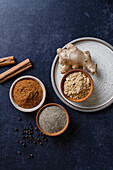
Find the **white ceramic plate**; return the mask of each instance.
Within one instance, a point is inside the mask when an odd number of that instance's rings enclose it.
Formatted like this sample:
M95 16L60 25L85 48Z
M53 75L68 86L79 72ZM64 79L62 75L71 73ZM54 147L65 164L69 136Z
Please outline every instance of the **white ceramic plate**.
M46 96L46 90L44 84L37 78L33 76L28 76L30 75L26 76L23 76L19 78L14 81L10 88L9 95L11 102L14 106L14 107L23 112L32 112L38 110L43 104L45 100ZM13 98L13 90L14 86L19 80L26 79L27 78L33 79L39 82L43 90L43 97L40 103L39 102L39 106L38 104L37 106L33 108L27 109L21 107L16 104Z
M57 54L53 62L51 70L51 79L54 90L57 95L65 104L74 109L77 110L85 112L92 112L100 110L105 108L111 104L113 103L113 47L109 44L102 40L95 38L89 37L85 37L87 38L81 38L74 40L69 43L71 43L78 47L81 50L85 51L89 50L91 54L92 60L95 62L93 63L97 63L97 74L92 76L90 73L89 73L93 79L94 83L94 89L92 95L85 101L79 103L75 103L70 101L63 97L63 96L60 89L60 82L63 76L64 75L60 73L60 65L58 61L58 56ZM65 48L65 47L66 46L62 47Z

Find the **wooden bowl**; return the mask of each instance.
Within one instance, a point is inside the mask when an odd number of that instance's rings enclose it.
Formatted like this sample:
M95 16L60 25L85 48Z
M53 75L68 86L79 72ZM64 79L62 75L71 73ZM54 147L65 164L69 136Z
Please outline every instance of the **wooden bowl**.
M61 106L61 105L54 103L50 103L48 104L47 104L40 108L40 109L37 113L36 118L36 122L38 127L41 132L48 136L57 136L63 133L67 128L69 124L69 116L67 112L64 108L64 107ZM61 131L54 133L48 133L46 132L42 129L41 128L39 124L39 116L41 112L44 108L48 107L49 106L57 106L61 108L62 108L66 115L67 121L66 125L65 126Z
M93 91L94 85L93 81L90 75L85 71L81 69L74 69L69 71L63 76L63 78L61 80L61 84L60 85L61 91L64 97L72 102L81 102L89 98ZM74 73L75 72L80 72L84 73L87 77L89 77L91 83L91 87L89 92L84 98L78 99L74 99L69 97L64 94L64 87L63 89L64 82L66 78L69 74Z

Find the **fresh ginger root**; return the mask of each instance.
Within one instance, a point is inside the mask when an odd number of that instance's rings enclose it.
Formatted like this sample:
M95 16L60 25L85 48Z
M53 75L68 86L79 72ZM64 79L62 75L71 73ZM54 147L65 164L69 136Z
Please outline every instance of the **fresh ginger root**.
M71 69L69 68L76 69L82 67L82 68L87 70L91 72L92 74L96 73L97 69L97 64L94 64L92 60L91 59L90 53L91 52L87 51L84 52L80 50L72 44L67 44L66 47L66 49L59 48L57 49L57 53L59 57L59 62L61 65L61 69L60 67L61 73L65 73Z

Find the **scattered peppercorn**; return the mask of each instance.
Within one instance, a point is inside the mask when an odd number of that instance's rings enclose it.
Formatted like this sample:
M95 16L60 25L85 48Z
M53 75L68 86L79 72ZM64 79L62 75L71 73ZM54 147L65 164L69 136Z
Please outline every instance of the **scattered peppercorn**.
M32 154L30 154L30 157L34 157L34 155Z
M48 141L46 137L44 140L46 143Z
M37 133L37 137L34 132L33 125L30 123L28 128L27 128L24 126L22 131L21 132L22 135L20 136L27 141L26 142L30 143L29 142L36 144L37 144L38 141L40 145L44 145L43 144L40 139L39 137L41 136L41 137L46 143L48 141L46 137L44 136L46 135L41 132ZM16 140L16 143L20 143L23 147L26 147L26 145L22 140L18 141L20 140ZM28 156L27 157L29 160L31 157L35 157L34 156L32 153ZM38 127L35 127L35 130L38 131L39 131ZM21 121L22 120L19 116L18 120ZM20 153L22 152L18 151L18 155L22 154ZM15 131L18 131L18 128L15 128Z
M21 132L23 136L24 134L23 130L22 132Z
M33 140L34 144L38 144L36 143L38 142L34 141Z
M24 142L20 141L20 145L21 144Z
M33 128L33 126L30 122L29 126L32 128Z
M40 144L41 145L43 145L41 141Z
M40 134L42 137L44 135L41 131Z
M20 153L22 152L18 151L18 155L22 154Z
M18 119L20 122L22 120L19 116Z
M37 136L39 136L41 135L37 133Z
M25 139L25 136L22 136L23 139Z
M35 130L38 130L37 126L36 128L35 126Z
M25 147L27 146L23 143L22 145Z
M39 137L38 139L37 137L37 141L40 141Z
M15 131L18 131L18 128L15 128Z
M28 130L26 130L26 134L28 134Z
M30 156L27 156L28 159L30 159Z
M45 139L44 135L42 138L43 139Z

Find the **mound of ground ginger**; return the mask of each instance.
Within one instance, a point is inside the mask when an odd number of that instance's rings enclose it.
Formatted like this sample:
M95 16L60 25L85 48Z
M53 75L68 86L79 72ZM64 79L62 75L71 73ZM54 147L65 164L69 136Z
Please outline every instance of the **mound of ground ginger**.
M88 95L89 92L91 87L91 83L89 77L87 77L84 73L80 72L76 72L69 74L66 78L64 84L64 94L69 97L73 99L79 99L83 98Z
M36 80L29 78L25 79L23 79L18 81L15 85L13 91L13 96L14 100L18 106L19 106L26 109L32 108L38 105L39 105L40 101L41 102L43 95L43 91L41 85Z

